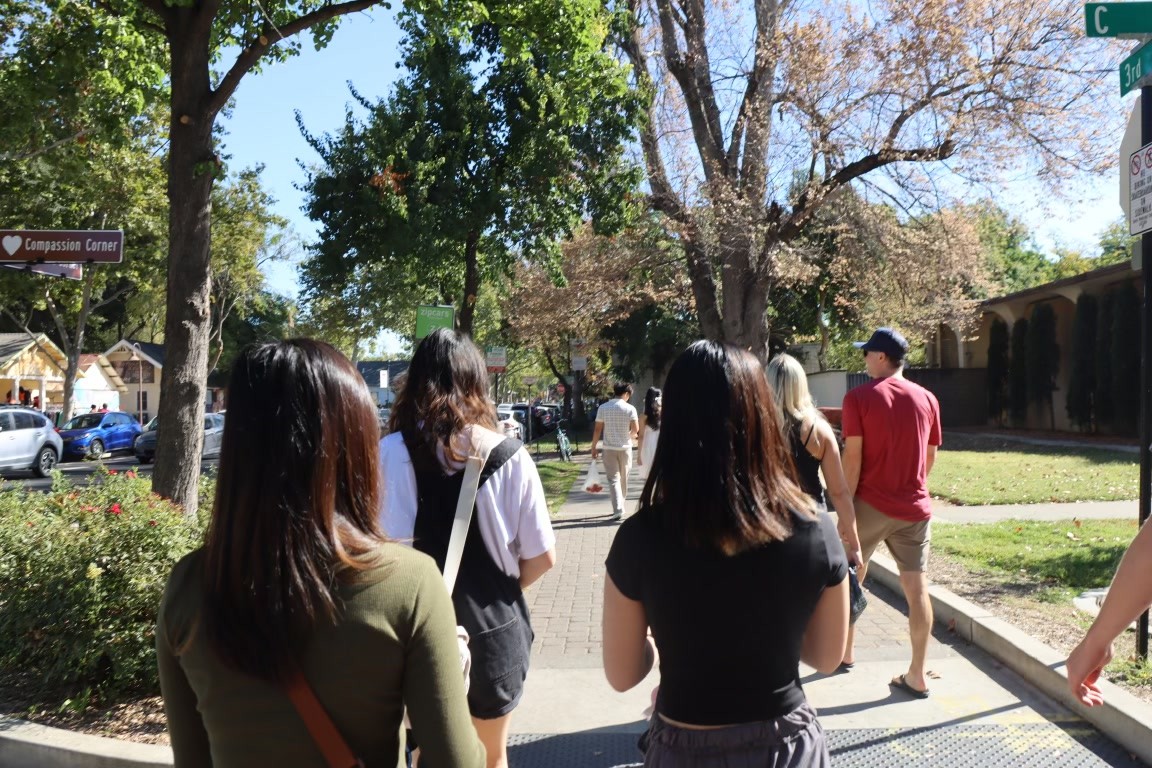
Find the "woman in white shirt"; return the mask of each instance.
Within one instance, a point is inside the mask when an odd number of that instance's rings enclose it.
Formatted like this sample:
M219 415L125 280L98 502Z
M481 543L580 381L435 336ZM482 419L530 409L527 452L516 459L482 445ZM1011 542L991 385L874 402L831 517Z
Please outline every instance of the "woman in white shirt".
M646 478L655 455L661 422L662 404L662 391L656 387L650 387L646 393L644 407L644 411L639 420L639 455L638 460L641 476Z
M472 661L468 699L474 725L488 755L488 768L506 768L510 715L522 695L533 635L522 591L555 565L555 540L537 467L521 444L498 433L495 412L488 398L487 373L483 356L466 335L440 328L420 341L390 417L390 434L381 441L380 457L383 486L381 524L388 537L412 542L414 547L432 556L443 570L450 532L466 459L480 444L495 445L485 466L453 596L458 622L469 632Z

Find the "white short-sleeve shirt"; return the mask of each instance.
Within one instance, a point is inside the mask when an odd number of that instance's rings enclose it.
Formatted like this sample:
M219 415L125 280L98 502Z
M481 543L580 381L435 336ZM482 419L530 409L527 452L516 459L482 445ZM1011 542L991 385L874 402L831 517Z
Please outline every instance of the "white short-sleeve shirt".
M544 492L537 468L526 450L522 447L479 488L476 504L478 523L486 549L505 574L519 578L519 561L541 556L555 546L555 535L552 529ZM413 537L417 508L417 493L415 473L408 450L400 433L391 433L380 441L380 467L383 487L380 520L385 534L390 538L410 543Z
M637 412L634 406L620 398L614 398L599 406L595 421L603 424L603 447L607 450L630 450L632 446L631 425L638 422Z

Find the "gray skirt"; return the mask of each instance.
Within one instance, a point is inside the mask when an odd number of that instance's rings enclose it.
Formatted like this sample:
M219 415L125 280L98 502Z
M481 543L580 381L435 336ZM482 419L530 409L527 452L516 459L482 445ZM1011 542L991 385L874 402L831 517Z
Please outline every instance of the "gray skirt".
M727 768L829 768L831 763L823 731L816 718L816 711L806 703L787 714L773 720L705 730L681 728L667 723L654 714L648 734L644 768L707 768L713 766Z

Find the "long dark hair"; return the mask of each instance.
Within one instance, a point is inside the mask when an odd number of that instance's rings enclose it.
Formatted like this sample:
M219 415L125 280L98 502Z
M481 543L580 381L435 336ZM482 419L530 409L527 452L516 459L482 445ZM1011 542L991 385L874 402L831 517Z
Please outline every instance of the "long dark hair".
M469 337L456 331L440 328L429 334L418 345L391 413L390 429L401 433L410 453L415 468L428 471L439 464L438 445L448 461L461 462L465 457L456 454L452 438L466 427L475 424L495 430L496 426L495 410L488 398L488 379L484 357Z
M234 363L228 390L229 409L224 432L214 507L204 550L204 590L200 620L208 643L225 665L272 683L285 680L293 668L293 657L308 630L319 623L337 621L341 607L336 590L339 583L378 563L378 549L383 540L377 522L379 511L378 432L376 410L366 384L350 361L329 344L307 338L248 346Z
M798 484L788 448L782 440L772 396L759 361L745 350L711 341L697 341L676 359L665 381L661 435L640 502L642 511L653 510L667 529L689 546L712 549L731 555L771 542L786 539L791 533L791 511L814 514L811 501Z
M645 396L644 411L646 418L646 426L650 427L654 430L660 430L662 411L662 391L656 387L650 387L647 391Z

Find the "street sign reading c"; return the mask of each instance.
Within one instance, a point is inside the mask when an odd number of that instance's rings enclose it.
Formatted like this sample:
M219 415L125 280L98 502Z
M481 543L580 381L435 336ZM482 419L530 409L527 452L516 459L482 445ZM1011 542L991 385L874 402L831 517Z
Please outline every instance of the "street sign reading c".
M1102 3L1085 3L1086 32L1088 37L1144 38L1152 36L1152 2L1106 2Z

